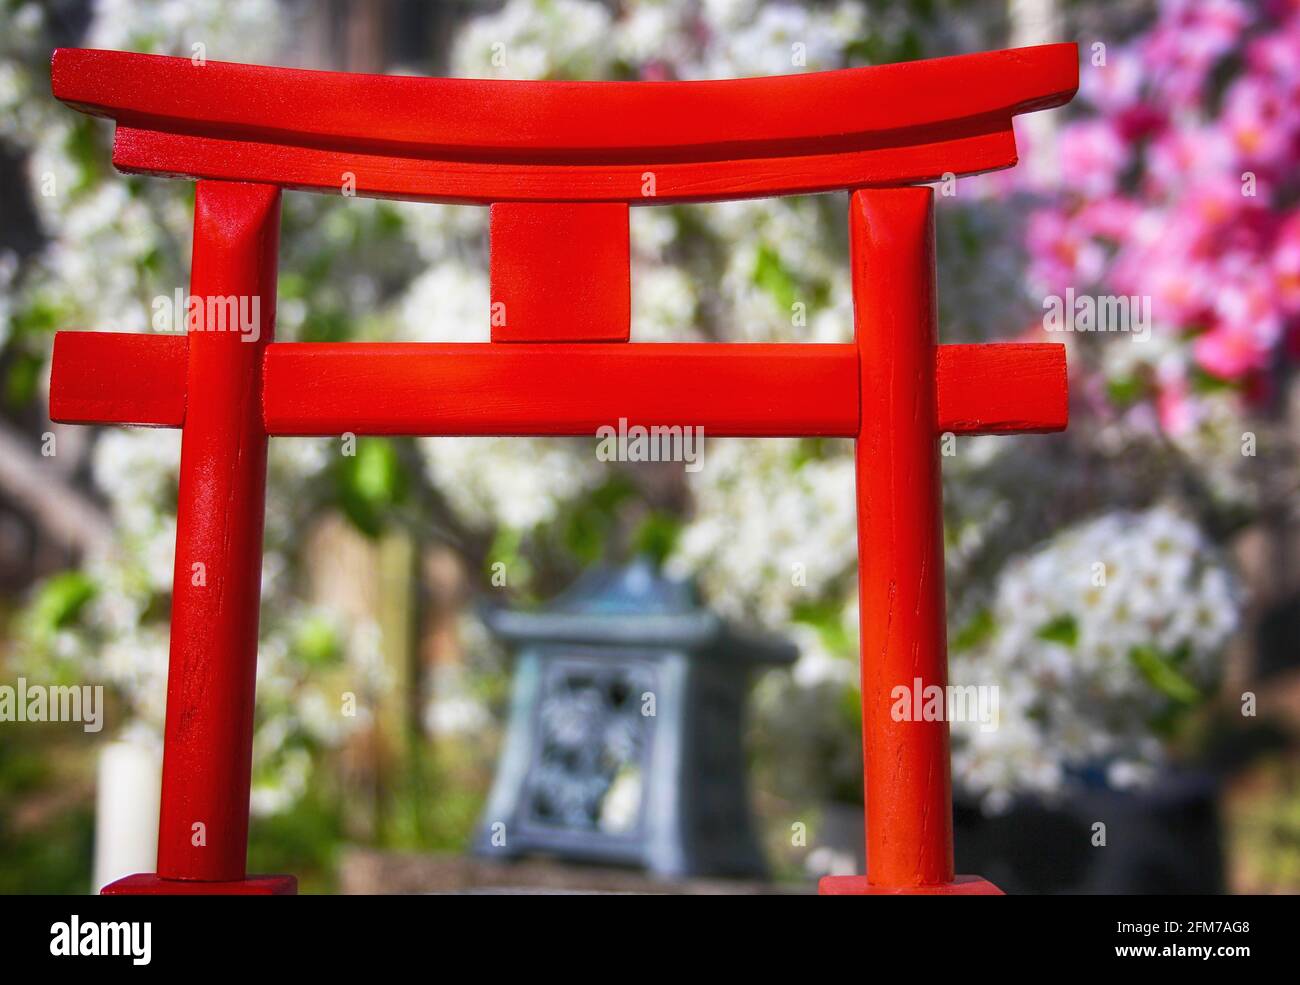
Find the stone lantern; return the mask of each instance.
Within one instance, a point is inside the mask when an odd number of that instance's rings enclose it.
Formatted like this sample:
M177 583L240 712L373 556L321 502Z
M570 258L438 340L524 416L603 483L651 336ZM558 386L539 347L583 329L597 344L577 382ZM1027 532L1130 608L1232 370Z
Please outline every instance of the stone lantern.
M739 631L699 603L690 584L661 577L650 564L641 560L623 568L594 568L546 608L536 611L493 610L486 619L491 630L518 652L508 726L494 784L475 839L475 852L497 858L544 854L571 860L642 867L660 876L763 876L765 869L748 806L742 727L745 699L753 672L765 666L793 663L797 649L784 639Z

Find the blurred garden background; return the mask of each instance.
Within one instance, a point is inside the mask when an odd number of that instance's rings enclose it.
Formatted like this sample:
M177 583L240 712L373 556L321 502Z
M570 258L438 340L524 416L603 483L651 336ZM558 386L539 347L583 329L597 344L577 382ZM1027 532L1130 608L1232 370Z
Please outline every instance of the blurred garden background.
M47 420L49 357L56 329L151 331L154 299L187 287L193 185L114 173L110 124L69 111L49 95L49 54L57 45L110 48L346 71L527 79L710 79L817 71L1065 40L1081 44L1081 93L1068 108L1017 120L1019 167L942 186L936 199L941 340L1065 340L1071 365L1072 423L1060 436L959 437L943 460L952 679L1000 687L1000 727L953 726L959 867L1013 888L1300 890L1300 180L1300 4L1293 0L760 3L755 0L514 0L490 2L247 0L0 0L0 682L103 683L110 698L104 730L0 722L0 892L90 892L93 883L97 778L110 778L145 817L164 714L179 431L58 427ZM594 439L359 439L350 455L336 438L271 441L249 871L298 873L305 892L348 889L348 869L372 858L456 855L467 850L492 779L508 703L511 657L482 622L483 604L528 607L549 600L594 565L646 558L669 576L694 578L709 604L739 624L784 634L800 647L797 663L756 676L746 723L752 801L774 880L802 886L829 872L862 871L853 465L850 441L709 439L704 468L597 461ZM849 341L852 323L844 195L632 210L632 340ZM277 335L280 340L488 340L487 211L287 192L284 196ZM1150 334L1045 334L1044 300L1066 292L1150 297ZM1089 844L1096 819L1109 822L1108 848ZM358 695L356 715L340 713L341 693Z

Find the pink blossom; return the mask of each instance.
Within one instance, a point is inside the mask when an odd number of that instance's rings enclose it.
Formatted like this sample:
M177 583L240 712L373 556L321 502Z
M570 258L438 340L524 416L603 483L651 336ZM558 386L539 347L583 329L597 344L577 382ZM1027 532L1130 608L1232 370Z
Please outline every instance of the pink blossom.
M1217 286L1214 307L1215 324L1211 330L1197 337L1194 344L1194 354L1199 365L1210 373L1224 379L1235 380L1267 367L1271 352L1281 336L1282 321L1276 309L1271 283L1256 271L1249 271L1242 279Z
M674 68L670 63L662 59L650 59L642 64L640 70L640 78L644 81L665 81L675 79Z
M1247 47L1246 60L1248 70L1255 74L1269 77L1278 87L1280 92L1294 96L1300 92L1300 14L1300 6L1292 1L1289 19L1276 30L1264 34L1254 39Z
M1085 234L1091 237L1120 242L1132 235L1134 226L1140 221L1144 211L1143 206L1136 201L1123 197L1112 196L1085 201L1076 212L1076 226Z
M1277 237L1271 259L1271 264L1278 300L1284 311L1290 314L1300 313L1300 210L1292 212L1289 218L1282 224Z
M1229 173L1233 159L1233 147L1226 134L1216 127L1183 125L1165 130L1152 142L1147 155L1146 185L1149 192L1155 195L1166 195L1175 193L1199 175Z
M1191 249L1201 253L1221 253L1243 240L1258 246L1261 228L1271 223L1267 209L1263 207L1260 199L1243 196L1241 183L1230 174L1204 175L1189 185L1176 203L1176 226L1169 231L1178 235L1192 237Z
M1095 118L1063 128L1058 140L1061 183L1064 187L1090 197L1106 196L1115 192L1120 174L1129 160L1129 146L1105 118Z
M1169 434L1177 436L1185 433L1193 427L1197 418L1197 408L1184 378L1180 378L1162 385L1158 391L1156 401L1158 415L1162 429Z
M1212 305L1214 278L1213 270L1208 264L1188 261L1175 255L1155 253L1145 275L1134 279L1136 283L1122 287L1125 292L1151 296L1153 312L1157 327L1187 328L1208 322Z
M1175 110L1195 105L1204 94L1206 78L1219 59L1238 43L1250 19L1249 11L1235 0L1173 0L1162 4L1159 20L1142 45L1142 55L1152 66L1151 77L1160 95Z
M1293 206L1300 180L1300 0L1277 0L1248 6L1236 0L1160 0L1155 26L1110 54L1108 66L1084 67L1083 91L1095 113L1064 127L1059 136L1060 171L1052 187L1019 186L1037 193L1040 202L1027 217L1025 235L1034 287L1060 293L1065 287L1151 297L1155 330L1169 334L1176 344L1161 357L1153 409L1166 431L1192 428L1200 415L1197 392L1187 384L1192 365L1234 384L1243 400L1258 398L1270 363L1279 353L1300 360L1300 210Z
M1138 103L1144 81L1143 63L1138 53L1129 48L1112 48L1107 53L1107 60L1105 66L1090 66L1082 72L1080 80L1080 95L1100 111L1112 116L1131 108ZM1083 57L1087 60L1089 54L1085 51Z
M1062 211L1043 209L1030 214L1027 229L1027 245L1031 261L1032 272L1041 287L1049 291L1060 292L1067 287L1095 283L1105 266L1105 251L1099 244L1082 233Z
M1267 353L1260 350L1252 333L1243 331L1238 327L1222 326L1195 338L1194 353L1199 365L1212 374L1224 380L1235 380L1264 365Z
M1245 167L1257 166L1272 167L1283 163L1294 141L1296 110L1285 101L1276 84L1270 80L1246 76L1234 82L1227 92L1223 108L1223 124L1232 141L1239 163Z

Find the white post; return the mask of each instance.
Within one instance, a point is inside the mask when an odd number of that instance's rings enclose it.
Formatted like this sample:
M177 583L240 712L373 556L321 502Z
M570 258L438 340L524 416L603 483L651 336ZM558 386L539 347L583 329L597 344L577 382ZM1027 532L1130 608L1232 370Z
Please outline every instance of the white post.
M1010 0L1008 7L1010 26L1009 47L1021 47L1065 41L1064 19L1055 0ZM1034 179L1044 182L1054 181L1058 174L1052 146L1059 124L1059 113L1029 113L1016 119L1015 126L1028 137L1028 155L1022 150L1021 167Z
M161 758L159 748L141 739L125 738L106 744L100 753L98 766L93 881L93 890L96 894L106 885L122 877L136 873L153 871L156 861L161 780Z

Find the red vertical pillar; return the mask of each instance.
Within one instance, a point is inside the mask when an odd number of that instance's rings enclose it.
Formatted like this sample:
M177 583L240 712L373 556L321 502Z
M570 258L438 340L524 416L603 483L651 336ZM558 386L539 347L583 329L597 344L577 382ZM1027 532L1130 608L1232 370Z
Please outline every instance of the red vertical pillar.
M178 891L172 880L191 881L185 891L230 892L293 892L293 877L246 877L246 864L265 491L267 443L261 412L262 356L274 330L280 198L278 186L200 180L197 186L190 295L202 309L190 311L186 401L181 457L157 877L134 876L106 890L120 892Z
M903 720L893 714L902 686L911 710L924 696L925 687L947 685L944 569L936 391L936 295L932 189L907 187L855 191L850 200L850 236L856 337L861 373L861 412L856 451L857 475L862 704L866 801L867 876L824 878L823 894L997 892L987 882L954 875L948 722Z

